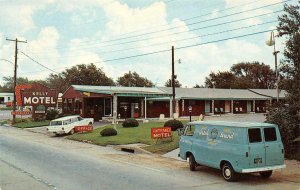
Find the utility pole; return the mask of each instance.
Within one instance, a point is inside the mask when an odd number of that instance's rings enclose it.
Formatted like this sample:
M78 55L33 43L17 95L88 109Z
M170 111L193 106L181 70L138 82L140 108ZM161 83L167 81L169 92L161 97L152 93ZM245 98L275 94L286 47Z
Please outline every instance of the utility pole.
M171 80L172 86L172 116L174 120L175 106L176 102L175 97L175 78L174 71L175 73L174 64L174 46L172 46L172 80L171 78L172 82Z
M7 41L14 41L15 43L15 58L14 73L14 93L13 108L13 119L12 123L14 124L16 121L16 117L15 113L16 109L16 92L15 92L17 77L17 62L18 46L18 42L25 43L27 43L27 41L23 41L19 40L16 38L15 40L6 38Z

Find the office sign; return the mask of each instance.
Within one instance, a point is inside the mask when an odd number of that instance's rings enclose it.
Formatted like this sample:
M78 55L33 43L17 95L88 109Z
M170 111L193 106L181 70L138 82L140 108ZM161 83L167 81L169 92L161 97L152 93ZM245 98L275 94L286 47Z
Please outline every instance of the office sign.
M151 138L153 139L157 139L172 138L172 134L171 127L160 127L156 128L151 128Z

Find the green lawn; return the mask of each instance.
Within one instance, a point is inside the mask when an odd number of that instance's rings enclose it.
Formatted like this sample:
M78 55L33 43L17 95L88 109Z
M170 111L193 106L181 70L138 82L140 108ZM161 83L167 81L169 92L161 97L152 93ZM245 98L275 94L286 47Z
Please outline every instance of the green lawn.
M31 128L36 127L47 126L49 125L49 121L47 121L35 122L26 120L25 122L22 122L14 124L13 126L19 128Z
M77 134L73 134L67 138L70 139L80 141L86 140L90 141L94 144L105 146L108 145L120 145L137 143L141 143L151 145L144 148L146 150L155 153L165 153L178 148L178 143L179 139L176 130L173 134L173 141L165 141L155 140L151 139L151 128L156 127L161 127L165 124L161 122L152 122L148 123L140 123L138 127L132 128L124 128L120 125L117 125L118 136L102 137L99 132L105 128L112 127L114 126L110 125L103 128L99 128L95 130L91 133Z

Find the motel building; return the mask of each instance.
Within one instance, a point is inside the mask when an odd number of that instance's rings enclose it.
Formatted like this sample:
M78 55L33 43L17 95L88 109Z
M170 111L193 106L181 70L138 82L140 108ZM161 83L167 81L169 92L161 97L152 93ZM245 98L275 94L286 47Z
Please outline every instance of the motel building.
M62 110L64 114L78 114L84 117L92 117L97 121L102 119L111 118L115 114L119 119L130 118L137 118L144 119L151 118L168 117L172 116L172 87L131 87L103 86L71 85L62 96ZM175 107L175 117L185 117L189 116L189 107L192 107L191 116L198 116L201 114L209 115L218 114L230 114L265 113L267 105L276 101L277 95L275 89L225 89L203 88L176 88L175 93L175 98L176 102ZM285 91L281 90L279 94L280 102L285 98Z

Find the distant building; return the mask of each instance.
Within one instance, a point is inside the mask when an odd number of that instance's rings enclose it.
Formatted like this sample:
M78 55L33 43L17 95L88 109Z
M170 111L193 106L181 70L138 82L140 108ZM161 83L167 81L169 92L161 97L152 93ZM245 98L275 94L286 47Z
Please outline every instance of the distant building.
M62 97L62 111L66 114L79 114L85 117L92 117L96 120L100 120L104 117L112 117L114 113L121 118L158 118L162 114L166 117L170 117L172 113L172 88L168 87L129 87L101 86L71 85ZM201 114L222 114L229 113L233 114L252 113L265 113L267 106L276 100L276 91L272 89L265 89L261 90L253 89L225 89L203 88L176 88L175 97L176 103L175 108L176 116L181 117L185 117L189 115L189 107L192 107L191 115L198 116ZM280 100L284 99L286 92L282 90L279 97Z
M5 104L9 102L12 102L14 99L14 94L12 93L0 93L0 104Z

